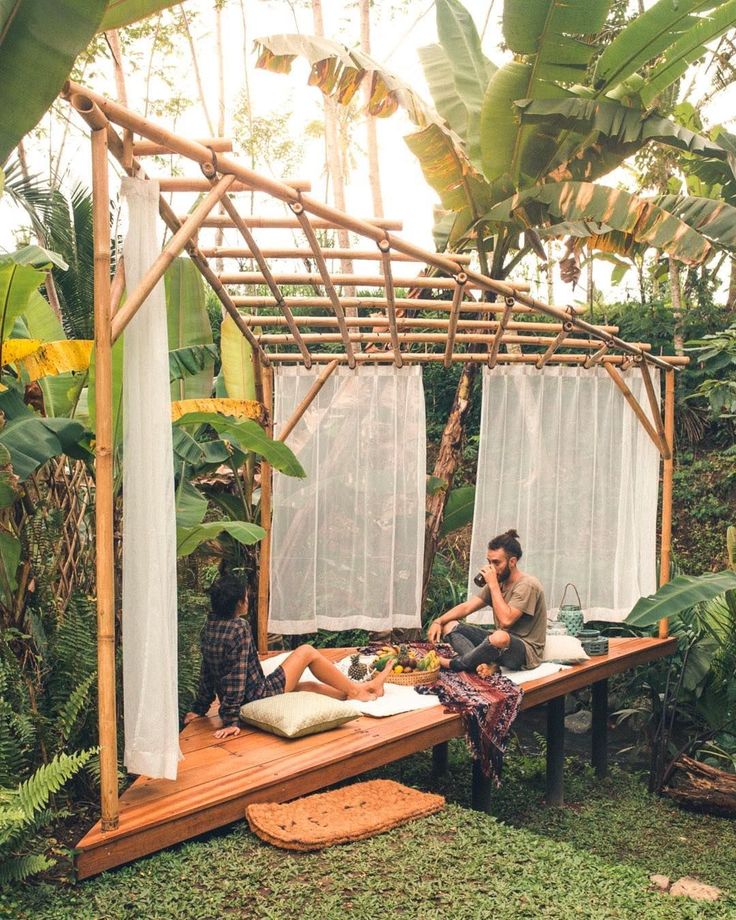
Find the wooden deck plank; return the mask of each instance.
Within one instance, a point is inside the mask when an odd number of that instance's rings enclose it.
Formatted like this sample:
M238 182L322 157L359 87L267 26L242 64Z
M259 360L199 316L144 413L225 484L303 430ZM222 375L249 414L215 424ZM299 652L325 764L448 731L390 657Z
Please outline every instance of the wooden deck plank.
M212 733L221 724L215 715L193 722L181 733L181 746L185 756L176 781L139 778L121 795L120 828L103 835L98 822L78 844L77 871L81 879L242 818L246 804L258 801L287 801L462 735L462 719L439 706L383 719L364 717L325 734L290 740L245 728L237 738L215 740ZM672 654L676 646L676 639L610 639L610 652L554 675L524 684L523 709L528 709L641 664ZM333 661L345 655L349 650L325 650Z

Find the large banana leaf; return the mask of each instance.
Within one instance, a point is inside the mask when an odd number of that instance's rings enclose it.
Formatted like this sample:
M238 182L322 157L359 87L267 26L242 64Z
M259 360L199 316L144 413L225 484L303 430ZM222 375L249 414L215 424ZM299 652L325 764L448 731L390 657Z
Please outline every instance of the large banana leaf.
M205 542L216 539L221 533L225 532L239 542L245 545L255 544L266 536L266 531L258 525L239 521L228 521L222 520L202 524L192 527L177 527L177 556L181 557L190 554L200 545Z
M663 618L673 618L697 604L708 601L727 591L736 589L736 572L725 570L718 573L710 573L699 576L677 576L663 586L653 595L640 598L626 619L626 623L640 627L650 626Z
M221 325L221 349L222 373L228 397L239 400L256 401L255 374L252 346L237 327L233 319L228 315L224 319Z
M108 0L106 10L98 31L104 31L117 29L150 16L154 13L175 5L181 0Z
M654 5L628 24L608 46L597 61L593 81L596 91L601 95L638 72L645 64L659 56L681 37L685 35L701 21L699 16L725 4L726 0L670 0L659 0Z
M271 439L257 423L249 419L238 420L215 413L192 412L181 417L174 423L176 427L191 428L205 424L211 426L223 439L231 441L243 451L251 451L263 457L276 469L287 475L303 478L307 475L296 457L286 444Z
M4 162L22 137L36 125L58 94L71 69L78 54L92 39L100 24L106 5L105 0L5 0L0 6L0 85L2 89L2 116L0 120L0 163Z
M687 264L698 264L706 259L711 250L711 243L700 233L688 226L685 222L653 202L622 190L583 182L551 183L522 192L493 207L486 216L491 221L521 222L528 227L549 227L561 221L589 221L631 235L634 240L665 252Z
M669 46L655 66L647 75L646 81L640 92L641 98L645 105L651 104L660 92L673 83L686 72L689 66L705 54L707 43L715 39L736 25L736 0L730 0L704 16L677 40Z
M208 507L208 501L184 475L178 485L175 498L176 522L178 527L195 527L202 523Z
M696 196L665 195L654 199L657 205L675 216L719 246L729 249L736 249L736 207L722 200Z
M462 486L450 491L448 496L442 523L441 534L445 535L464 526L473 520L475 496L476 492L475 486Z
M438 36L451 70L457 95L467 111L467 127L464 136L471 161L480 164L480 114L486 87L496 67L482 52L480 38L471 15L457 0L435 0Z
M441 45L433 44L419 49L418 54L423 68L425 79L429 88L435 106L439 114L445 119L452 130L460 137L466 137L468 117L467 109L456 89L452 66L445 51Z
M32 295L38 288L44 280L44 272L25 264L20 264L10 258L0 261L0 348L4 338L9 335L17 318L24 312Z
M214 343L199 345L194 345L169 351L169 377L172 384L197 374L208 368L212 368L214 363L218 356L218 349Z
M174 359L177 377L171 384L171 400L210 397L213 385L214 358L201 352L197 354L204 359L197 368L198 358L192 352L184 351L192 346L213 344L212 333L207 312L204 285L199 271L189 258L179 257L172 262L164 275L167 316L168 339L170 352L170 367Z
M218 414L238 419L252 419L258 421L263 420L263 408L261 404L253 400L224 398L194 399L190 400L176 401L171 403L172 421L176 421L185 415L196 412Z
M23 480L27 479L37 468L50 459L64 452L78 453L77 447L85 432L84 427L77 421L59 418L44 418L30 411L7 422L0 432L0 445L4 446L9 452L14 472Z
M49 376L53 376L73 371L77 373L88 369L94 342L85 340L66 340L51 342L37 342L35 349L18 360L18 364L25 370L28 375L29 380L34 381ZM7 342L8 347L14 342ZM21 342L30 340L15 340Z

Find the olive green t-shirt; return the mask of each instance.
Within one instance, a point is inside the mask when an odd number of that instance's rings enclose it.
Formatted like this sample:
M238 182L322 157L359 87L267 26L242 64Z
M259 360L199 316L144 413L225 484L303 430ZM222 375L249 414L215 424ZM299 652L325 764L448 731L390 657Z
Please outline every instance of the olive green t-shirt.
M510 606L522 612L520 617L509 627L501 627L497 620L494 611L494 623L497 628L504 628L523 642L526 648L526 669L537 667L541 662L546 639L547 617L546 604L542 586L538 579L531 575L523 574L516 582L505 585L501 588L504 599ZM490 589L487 584L478 594L486 604L492 607L492 602Z

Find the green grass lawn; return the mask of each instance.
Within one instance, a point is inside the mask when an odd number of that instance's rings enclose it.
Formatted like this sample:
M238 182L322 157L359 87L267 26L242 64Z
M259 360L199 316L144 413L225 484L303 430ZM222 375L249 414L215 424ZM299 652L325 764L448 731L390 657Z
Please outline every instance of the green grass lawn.
M468 920L475 918L637 918L736 918L736 824L727 820L690 814L647 794L644 779L616 769L602 784L578 760L568 763L565 808L543 808L544 759L510 751L503 787L495 794L493 818L469 810L469 759L462 742L452 742L449 776L432 783L430 753L420 754L372 774L443 792L449 801L445 811L372 839L311 854L285 853L259 841L242 823L75 885L31 884L0 894L0 916L18 918L136 918L197 918L241 917L256 920L343 920L347 918L406 918ZM727 898L709 905L650 891L648 876L653 872L676 878L687 873L724 889Z

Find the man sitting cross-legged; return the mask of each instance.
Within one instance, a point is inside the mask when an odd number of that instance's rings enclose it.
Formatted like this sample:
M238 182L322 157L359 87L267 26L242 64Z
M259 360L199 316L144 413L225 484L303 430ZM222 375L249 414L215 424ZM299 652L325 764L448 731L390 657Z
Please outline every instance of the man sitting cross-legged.
M485 584L480 594L452 608L433 622L428 631L429 641L438 642L442 636L458 654L452 659L439 658L441 666L456 671L474 671L485 677L491 673L494 665L501 665L511 670L534 668L540 664L546 637L546 606L542 586L535 577L522 572L517 566L523 552L516 531L510 530L490 541L487 554L488 565L481 570ZM488 605L492 607L495 630L489 631L473 624L457 622Z
M191 710L184 717L184 725L206 714L216 695L220 700L219 715L224 725L214 733L217 739L239 735L238 717L240 708L244 703L296 690L318 692L338 699L373 700L383 695L383 685L392 668L388 667L370 681L358 684L348 678L317 650L309 645L302 645L294 651L268 676L264 675L249 625L242 617L247 613L247 601L244 584L236 577L229 575L219 578L210 588L211 612L201 634L202 659L198 693ZM318 681L300 681L307 667L311 670Z

